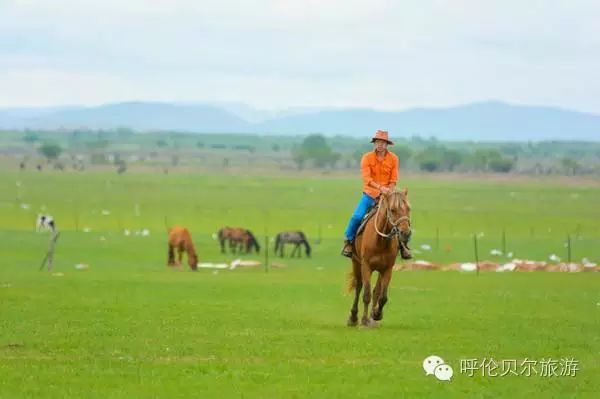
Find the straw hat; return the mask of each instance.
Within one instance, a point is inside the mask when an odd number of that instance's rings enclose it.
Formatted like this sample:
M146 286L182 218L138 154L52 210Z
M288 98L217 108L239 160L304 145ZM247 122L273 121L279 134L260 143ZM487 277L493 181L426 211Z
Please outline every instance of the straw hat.
M371 140L372 144L375 140L382 140L386 141L389 145L393 145L393 142L389 140L388 133L388 131L382 130L377 130L375 134Z

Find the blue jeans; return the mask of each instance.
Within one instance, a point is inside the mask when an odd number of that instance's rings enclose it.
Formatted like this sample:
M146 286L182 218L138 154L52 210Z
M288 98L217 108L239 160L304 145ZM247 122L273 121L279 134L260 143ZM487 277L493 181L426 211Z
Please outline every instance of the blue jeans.
M346 239L351 241L355 238L357 230L363 218L366 214L368 209L375 203L375 200L366 194L364 192L350 220L346 230L345 235Z

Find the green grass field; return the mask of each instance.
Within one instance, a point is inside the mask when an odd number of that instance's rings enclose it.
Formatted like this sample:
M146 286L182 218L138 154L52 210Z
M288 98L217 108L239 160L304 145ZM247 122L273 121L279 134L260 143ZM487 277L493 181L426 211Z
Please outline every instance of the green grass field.
M600 289L600 273L513 273L395 272L383 323L379 329L351 329L344 326L352 298L344 291L348 261L338 255L343 230L358 197L359 180L343 176L229 176L75 173L0 172L0 397L88 397L117 398L146 397L391 397L595 397L600 390ZM426 243L434 247L416 257L443 263L473 260L472 234L479 233L481 258L487 258L491 248L500 248L502 231L506 230L507 248L520 258L547 260L551 252L566 258L565 237L571 233L573 259L600 260L600 189L597 182L509 181L466 180L412 176L402 182L409 187L413 208L414 248ZM276 259L287 268L190 271L166 268L165 225L186 224L192 231L201 261L232 261L236 255L221 255L211 235L224 224L246 226L263 238L284 229L304 229L314 243L312 259ZM576 359L579 367L576 377L543 377L539 375L494 377L460 374L460 359ZM37 270L47 247L48 234L34 233L35 216L42 211L53 214L62 233L57 246L54 274ZM425 374L420 363L430 354L440 355L455 369L452 382L443 382ZM147 228L150 236L123 236L123 229L138 230ZM75 270L77 262L91 265L88 270ZM264 252L244 258L263 260Z

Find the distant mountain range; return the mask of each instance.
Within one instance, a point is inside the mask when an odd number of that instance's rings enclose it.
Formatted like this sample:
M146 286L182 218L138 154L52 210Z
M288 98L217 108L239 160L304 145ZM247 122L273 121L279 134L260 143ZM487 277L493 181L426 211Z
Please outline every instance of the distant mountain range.
M279 111L269 111L257 110L243 103L178 103L132 102L110 104L94 107L0 108L0 129L19 129L104 128L127 127L142 131L170 130L203 133L246 133L300 135L312 133L322 133L326 135L368 136L377 129L388 129L392 137L432 136L445 140L475 140L479 141L514 140L577 140L600 141L600 115L579 112L551 107L513 105L497 101L490 101L446 108L418 108L401 111L383 111L371 109L341 108L298 108Z

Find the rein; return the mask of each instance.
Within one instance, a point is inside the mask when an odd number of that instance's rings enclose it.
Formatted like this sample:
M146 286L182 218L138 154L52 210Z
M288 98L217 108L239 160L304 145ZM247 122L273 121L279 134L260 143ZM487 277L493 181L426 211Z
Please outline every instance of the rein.
M392 225L391 231L387 234L379 231L378 226L378 220L380 211L386 198L382 196L381 203L377 210L375 217L375 229L378 235L384 238L390 238L397 234L400 238L400 230L398 227L399 223L405 220L410 224L410 218L407 216L400 216L397 220L393 221L391 215L389 203L386 209L386 222Z

